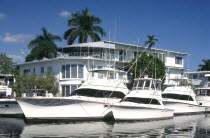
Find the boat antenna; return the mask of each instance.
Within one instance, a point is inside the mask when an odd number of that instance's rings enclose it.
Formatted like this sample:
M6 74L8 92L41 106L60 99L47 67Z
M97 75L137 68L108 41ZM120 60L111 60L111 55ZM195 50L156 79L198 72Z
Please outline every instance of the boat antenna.
M137 58L135 57L133 58L136 58L136 62L135 73L135 79L137 75ZM137 48L137 55L138 53L138 49L139 43L139 39L138 37Z
M115 16L115 21L114 34L114 41L116 41L116 30L117 26L116 28L117 23L116 18Z
M108 42L109 50L109 63L108 67L109 65L109 70L107 76L109 79L110 77L110 68L111 70L110 64L111 56L110 43L110 29L109 32L109 44Z

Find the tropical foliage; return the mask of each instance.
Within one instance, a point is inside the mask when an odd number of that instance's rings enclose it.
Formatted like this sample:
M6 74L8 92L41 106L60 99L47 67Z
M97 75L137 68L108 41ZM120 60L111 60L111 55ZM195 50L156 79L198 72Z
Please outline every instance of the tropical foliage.
M64 39L66 39L68 44L70 45L74 43L77 38L78 38L79 43L86 43L88 40L89 37L93 42L98 41L102 40L101 39L99 36L99 33L102 37L105 36L106 36L105 31L99 26L98 26L102 21L100 18L96 17L93 15L89 13L88 9L84 9L86 10L82 10L82 12L78 12L72 13L72 17L69 21L68 19L68 26L71 27L71 28L67 30L64 34Z
M53 73L49 73L49 72L47 73L42 75L30 74L26 74L22 76L16 76L16 81L14 85L12 86L11 86L16 93L20 96L21 93L26 93L30 92L35 89L41 89L45 91L47 91L51 93L56 94L58 91L58 83L56 78Z
M146 36L148 37L148 39L145 43L145 45L148 45L148 49L149 49L153 46L155 45L155 41L158 41L158 39L154 37L156 36L154 35L149 36L151 35Z
M202 59L203 64L200 64L199 67L198 71L210 71L210 59Z
M2 53L0 55L0 73L5 74L14 74L15 70L12 66L14 63L12 60L12 58L7 57L6 54Z
M133 65L131 69L131 72L134 76L139 77L144 77L144 75L149 75L147 76L151 78L164 79L165 73L165 68L166 70L164 62L155 56L146 54L145 52L144 54L142 54L140 58L137 57L133 59L132 60L131 62ZM135 61L136 63L136 58L138 58L137 63L136 65Z
M62 41L61 37L56 35L54 35L47 31L47 29L43 27L42 29L41 27L42 35L37 35L35 39L31 41L28 45L28 48L31 49L31 53L26 57L26 62L43 59L44 57L47 58L53 58L57 56L57 47L55 43L55 41Z

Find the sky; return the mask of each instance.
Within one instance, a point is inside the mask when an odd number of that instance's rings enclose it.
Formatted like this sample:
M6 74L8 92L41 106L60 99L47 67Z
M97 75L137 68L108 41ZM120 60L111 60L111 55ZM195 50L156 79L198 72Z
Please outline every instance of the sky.
M102 0L24 0L0 0L0 53L6 53L7 56L12 57L15 62L23 62L25 57L21 52L20 49L24 51L26 55L30 53L30 49L27 48L28 43L41 33L41 28L45 27L53 34L63 36L63 33L68 29L67 22L71 17L72 12L80 11L88 8L91 14L102 19L101 27L105 29L107 36L102 38L102 40L108 40L126 43L137 44L139 39L139 45L143 45L147 39L147 35L155 35L158 40L156 44L156 48L188 53L192 55L185 57L185 67L190 69L190 71L196 71L199 64L202 64L202 59L210 59L210 0ZM58 47L67 46L66 39L61 42L57 42Z

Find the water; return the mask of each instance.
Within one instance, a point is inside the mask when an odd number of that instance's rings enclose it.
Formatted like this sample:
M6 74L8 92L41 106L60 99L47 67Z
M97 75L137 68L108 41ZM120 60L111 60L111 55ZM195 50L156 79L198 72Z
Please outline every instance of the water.
M145 138L149 137L166 138L175 138L180 137L182 138L187 137L185 138L191 137L200 138L210 137L210 114L208 115L198 115L184 116L174 117L174 119L156 121L146 122L137 122L139 121L131 122L110 122L108 123L100 121L78 122L53 123L35 123L37 124L29 123L25 123L23 119L19 118L0 118L0 137L21 137L25 138L36 137L95 137L101 137L99 138L108 137L140 137Z

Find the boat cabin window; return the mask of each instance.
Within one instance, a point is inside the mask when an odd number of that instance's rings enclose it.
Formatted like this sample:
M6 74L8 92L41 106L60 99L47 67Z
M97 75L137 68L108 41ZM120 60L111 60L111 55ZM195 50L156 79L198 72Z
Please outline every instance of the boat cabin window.
M104 79L116 79L116 73L111 73L97 72L91 72L91 76L90 74L91 78Z
M173 99L182 100L193 101L193 99L190 95L186 95L174 94L162 94L162 97L165 98Z
M0 98L5 98L6 96L6 92L0 92Z
M155 89L159 90L160 88L160 82L158 81L155 82L155 80L135 80L134 82L133 89L148 90L150 89L155 90Z
M93 89L79 89L75 90L72 94L73 95L78 95L92 97L107 98L118 98L123 99L125 96L125 94L121 92L117 91L100 90Z
M150 81L145 81L145 89L149 89L150 87Z
M208 89L209 90L205 89L201 89L203 90L199 90L195 93L197 93L197 95L206 96L210 96L210 90Z
M109 76L110 79L115 79L115 74L114 73L110 73Z
M143 90L144 82L145 81L138 81L138 88L142 88Z
M157 99L145 98L130 97L126 97L126 98L121 101L121 102L126 101L135 103L144 104L149 104L160 105L159 101Z

